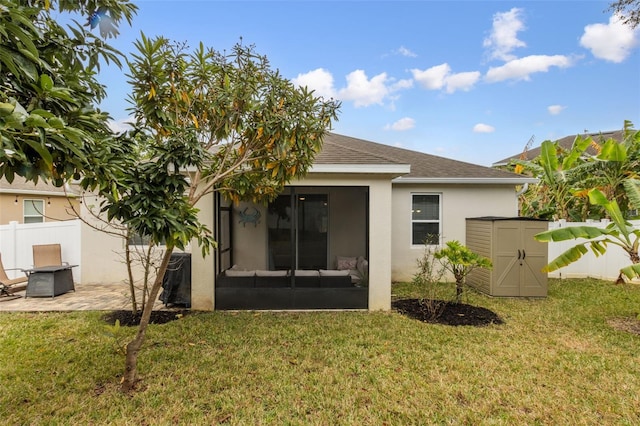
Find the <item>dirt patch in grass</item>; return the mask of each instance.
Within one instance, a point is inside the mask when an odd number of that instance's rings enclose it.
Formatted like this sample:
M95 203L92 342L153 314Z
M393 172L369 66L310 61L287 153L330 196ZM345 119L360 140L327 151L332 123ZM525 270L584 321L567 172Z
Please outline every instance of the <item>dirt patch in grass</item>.
M624 331L633 334L640 335L640 320L636 318L632 317L628 317L624 318L612 318L607 320L607 323L613 328L620 331Z
M135 326L139 325L142 314L142 311L134 315L132 311L126 310L119 310L115 311L111 311L103 316L104 321L110 324L115 324L116 320L119 320L121 326ZM185 309L183 310L164 310L152 311L150 320L150 324L164 324L181 318L191 313L190 310Z
M455 326L474 326L478 327L485 326L492 324L503 324L504 322L497 314L490 310L485 308L466 304L435 300L409 299L400 299L392 302L392 307L398 312L409 317L425 322ZM433 306L438 306L435 314Z

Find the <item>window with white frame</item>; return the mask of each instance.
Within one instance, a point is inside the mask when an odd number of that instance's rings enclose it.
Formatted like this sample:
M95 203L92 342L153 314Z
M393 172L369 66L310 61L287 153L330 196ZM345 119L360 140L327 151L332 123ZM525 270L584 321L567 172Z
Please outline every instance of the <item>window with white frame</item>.
M25 199L23 203L23 223L27 224L32 223L44 223L44 200L40 199Z
M412 194L412 217L411 221L412 245L436 245L440 243L441 229L441 194Z

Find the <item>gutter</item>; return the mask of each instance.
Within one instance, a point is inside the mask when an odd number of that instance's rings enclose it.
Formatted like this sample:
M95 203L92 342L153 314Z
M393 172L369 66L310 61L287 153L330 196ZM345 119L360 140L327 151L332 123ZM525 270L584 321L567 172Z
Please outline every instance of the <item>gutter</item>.
M392 183L397 184L482 184L513 185L527 185L531 183L537 183L539 179L533 178L518 178L520 177L512 178L409 178L399 177L392 180Z
M79 196L78 194L59 192L52 191L32 190L20 190L0 189L0 194L21 195L34 195L54 197L75 198Z
M518 197L524 193L528 190L529 183L527 181L520 190L516 192L516 196Z

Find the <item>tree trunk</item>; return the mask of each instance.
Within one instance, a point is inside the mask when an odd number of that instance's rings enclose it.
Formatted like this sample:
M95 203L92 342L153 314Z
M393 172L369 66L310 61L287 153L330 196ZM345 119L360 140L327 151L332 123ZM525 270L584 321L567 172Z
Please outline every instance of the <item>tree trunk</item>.
M627 252L629 256L629 257L633 264L637 264L640 263L640 255L637 250L632 249L628 249ZM620 272L618 277L615 282L615 284L624 284L625 282L622 271Z
M128 242L129 238L128 232L124 239L125 243L125 259L127 267L128 278L129 282L129 287L131 298L132 308L132 312L135 316L137 314L138 308L136 297L134 281L132 269L132 263L130 247Z
M143 309L138 330L134 339L129 342L126 347L125 370L121 390L124 392L129 392L135 389L135 386L138 380L137 373L137 359L139 351L144 341L146 332L148 326L155 301L162 285L163 278L166 272L173 250L173 248L167 247L150 293L149 298Z

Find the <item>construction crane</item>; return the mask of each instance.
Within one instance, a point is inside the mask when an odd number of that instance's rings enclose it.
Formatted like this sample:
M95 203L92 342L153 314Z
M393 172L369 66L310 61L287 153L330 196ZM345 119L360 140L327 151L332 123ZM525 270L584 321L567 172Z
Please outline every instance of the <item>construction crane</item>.
M527 159L527 153L531 147L535 139L535 135L532 135L526 144L520 156L519 155L519 160L526 161ZM524 167L520 164L517 164L514 169L514 173L520 174L524 171Z
M522 160L527 160L527 153L530 149L535 139L535 135L532 135L526 144L524 148L522 153L519 158Z

